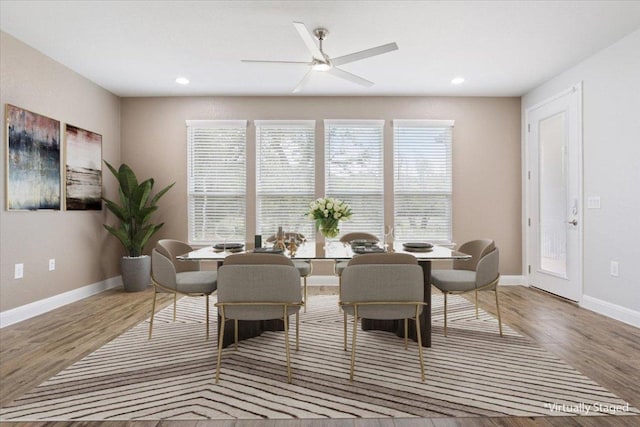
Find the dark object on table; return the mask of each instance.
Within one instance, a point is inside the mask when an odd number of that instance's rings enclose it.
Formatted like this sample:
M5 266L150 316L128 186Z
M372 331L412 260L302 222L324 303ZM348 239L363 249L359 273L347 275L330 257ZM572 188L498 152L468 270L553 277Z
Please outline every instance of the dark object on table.
M245 245L241 243L219 243L215 245L214 244L214 249L228 250L231 249L242 249Z
M276 254L282 254L283 252L284 251L280 248L256 248L252 251L255 253L259 253Z
M406 242L408 243L403 243L403 247L405 251L412 252L428 252L432 250L433 250L433 244L426 242Z
M382 253L386 251L384 249L377 246L351 246L354 253L359 254L378 253Z

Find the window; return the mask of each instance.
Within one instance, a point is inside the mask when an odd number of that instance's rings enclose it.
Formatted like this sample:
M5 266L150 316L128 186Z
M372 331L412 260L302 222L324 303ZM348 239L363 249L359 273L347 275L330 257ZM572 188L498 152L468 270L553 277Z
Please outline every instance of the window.
M395 239L399 241L422 240L444 243L451 242L452 236L452 139L453 121L445 120L394 120L394 229Z
M369 232L382 238L384 231L384 191L383 156L383 120L325 120L325 196L340 199L350 204L353 214L351 219L340 223L341 234L353 231Z
M188 198L189 242L195 244L207 244L231 240L245 242L246 223L246 121L225 121L187 120L188 157Z
M298 231L312 241L315 235L312 222L304 215L315 195L315 120L274 121L270 120L256 120L256 190L257 194L256 219L256 234L270 236L276 232L279 225L287 231Z

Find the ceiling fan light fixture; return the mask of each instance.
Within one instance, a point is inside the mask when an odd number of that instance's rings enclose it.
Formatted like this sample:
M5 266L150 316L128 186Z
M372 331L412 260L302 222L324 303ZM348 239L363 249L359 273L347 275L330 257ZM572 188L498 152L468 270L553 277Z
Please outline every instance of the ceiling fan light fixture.
M331 69L332 67L329 63L321 62L317 62L312 65L312 69L315 71L327 71Z

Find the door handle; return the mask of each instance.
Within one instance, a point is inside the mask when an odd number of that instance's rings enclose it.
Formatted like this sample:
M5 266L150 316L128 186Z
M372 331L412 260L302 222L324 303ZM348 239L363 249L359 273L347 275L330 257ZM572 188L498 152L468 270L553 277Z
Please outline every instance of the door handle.
M568 221L568 223L574 225L572 226L577 226L578 222L576 219L571 220L573 221Z

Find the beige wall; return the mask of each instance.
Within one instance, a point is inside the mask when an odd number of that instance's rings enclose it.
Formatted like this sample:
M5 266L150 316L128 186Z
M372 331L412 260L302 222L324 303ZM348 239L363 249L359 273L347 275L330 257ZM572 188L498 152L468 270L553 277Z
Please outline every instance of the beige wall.
M158 237L170 237L187 240L186 145L186 119L248 119L248 170L252 171L255 135L254 119L316 119L316 145L323 147L323 119L384 119L387 155L391 154L392 119L455 119L453 162L453 239L458 242L484 237L494 238L501 249L501 274L506 275L520 275L522 267L521 254L521 191L520 98L439 97L200 97L122 98L122 159L133 167L141 177L155 177L158 189L174 181L176 185L161 201L161 209L157 219L166 222ZM255 176L249 171L249 200L254 193ZM322 195L323 181L319 177L316 193ZM388 184L384 191L390 200L393 190ZM247 210L250 218L256 209L250 203ZM254 235L253 224L248 223L248 236ZM389 223L392 212L384 212Z
M0 197L3 206L0 210L0 312L72 290L119 275L118 260L120 248L102 227L107 212L85 211L68 212L62 211L6 212L6 183L0 188ZM103 157L118 164L120 156L120 102L119 98L5 33L0 31L0 101L3 117L6 104L11 104L59 120L62 128L67 123L99 133L103 138ZM0 172L5 182L6 134L3 128L1 139L2 157ZM15 263L24 263L24 278L19 280L13 278ZM113 181L105 180L107 195L116 195ZM51 257L56 260L56 271L48 272L48 261Z

